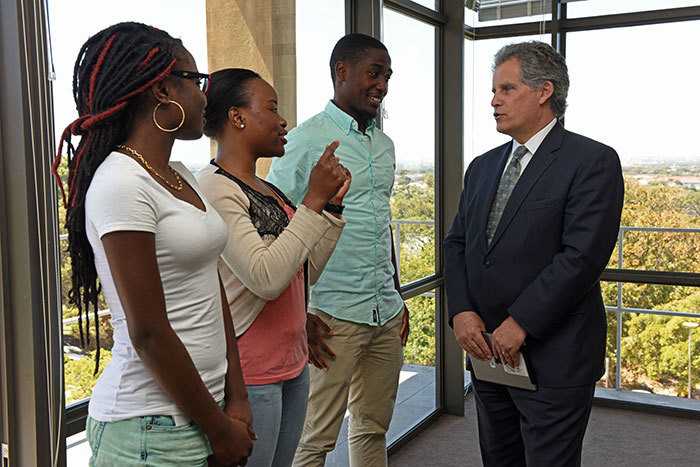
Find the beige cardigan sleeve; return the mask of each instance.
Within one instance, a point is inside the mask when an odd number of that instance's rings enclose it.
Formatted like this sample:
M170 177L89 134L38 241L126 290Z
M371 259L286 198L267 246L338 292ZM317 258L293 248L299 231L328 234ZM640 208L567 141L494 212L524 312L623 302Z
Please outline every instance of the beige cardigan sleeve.
M228 240L221 259L252 293L268 301L277 298L288 285L312 251L312 269L317 277L330 256L345 223L344 219L330 218L326 215L320 215L302 205L299 206L293 218L279 237L267 243L261 238L251 221L249 213L250 202L238 184L220 175L212 173L202 176L199 181L205 196L223 218L228 228Z

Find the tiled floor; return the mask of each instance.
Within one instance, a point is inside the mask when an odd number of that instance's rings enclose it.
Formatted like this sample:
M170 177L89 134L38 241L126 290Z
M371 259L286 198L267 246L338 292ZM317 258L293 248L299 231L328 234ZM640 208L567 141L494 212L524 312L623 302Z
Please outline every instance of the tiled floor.
M435 368L417 365L405 364L400 376L400 381L394 413L387 438L388 442L396 438L407 429L435 409ZM67 441L68 450L67 455L67 467L87 467L90 454L90 449L83 432L70 437ZM346 412L336 449L327 456L326 467L348 467L347 428L348 416Z

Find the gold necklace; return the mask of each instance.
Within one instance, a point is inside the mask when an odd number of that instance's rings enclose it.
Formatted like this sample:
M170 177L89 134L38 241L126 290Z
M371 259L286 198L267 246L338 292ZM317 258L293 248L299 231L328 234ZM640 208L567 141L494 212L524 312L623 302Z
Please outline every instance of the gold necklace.
M169 181L162 175L155 170L145 159L142 155L132 148L124 145L119 144L116 148L125 150L137 158L141 162L144 167L174 190L179 191L183 190L183 184L178 172L168 165L168 169L173 173L177 181L177 185L173 184Z

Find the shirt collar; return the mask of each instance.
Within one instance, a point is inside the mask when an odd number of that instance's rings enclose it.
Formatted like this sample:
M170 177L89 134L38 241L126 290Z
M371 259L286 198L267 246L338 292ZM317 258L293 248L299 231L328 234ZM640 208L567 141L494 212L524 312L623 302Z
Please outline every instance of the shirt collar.
M359 132L358 122L352 117L338 107L330 99L325 108L325 112L334 122L337 125L348 135L353 130ZM376 121L373 119L367 123L365 133L371 136L376 126Z
M523 144L528 150L530 154L534 155L537 150L548 134L555 125L558 119L555 116L548 124L534 135L527 141ZM522 145L517 143L517 141L513 140L512 150L511 154L513 154L517 148Z

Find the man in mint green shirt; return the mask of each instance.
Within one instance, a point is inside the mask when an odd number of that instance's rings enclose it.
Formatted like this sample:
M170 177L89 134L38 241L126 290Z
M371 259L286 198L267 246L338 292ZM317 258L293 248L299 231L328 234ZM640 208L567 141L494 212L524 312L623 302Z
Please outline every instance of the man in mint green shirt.
M352 182L342 207L347 223L334 252L318 281L311 288L309 321L310 361L319 368L311 368L309 401L304 429L294 462L294 466L323 466L327 452L334 448L346 409L350 412L348 435L350 465L386 466L386 433L392 416L399 375L403 362L403 347L408 336L408 312L399 291L390 224L390 197L394 179L395 158L393 141L376 127L374 119L387 90L392 71L390 58L384 45L372 37L360 34L349 34L336 44L331 57L331 72L334 83L334 97L322 112L304 122L290 132L284 156L274 161L267 179L280 188L294 202L299 202L305 194L310 170L327 145L333 141L340 141L335 154L352 175ZM331 359L323 359L314 342L319 341ZM319 327L326 335L325 344L319 333ZM335 205L328 210L339 210Z

